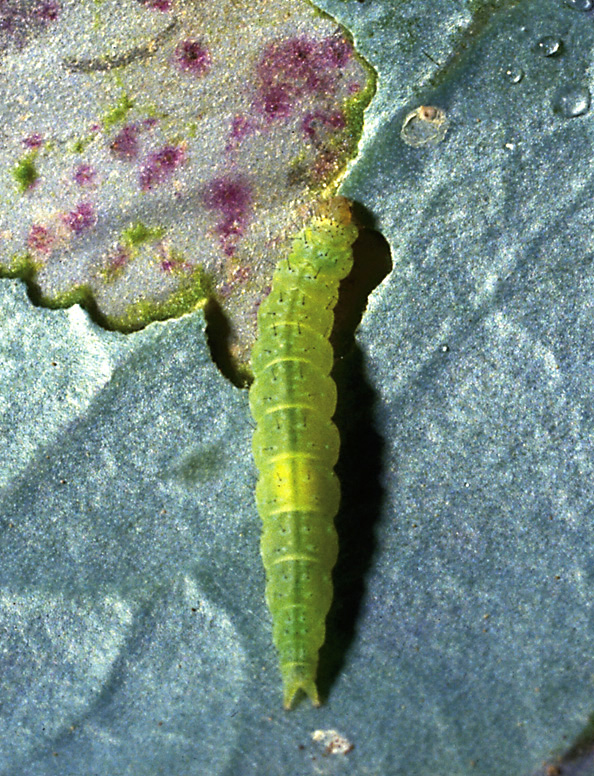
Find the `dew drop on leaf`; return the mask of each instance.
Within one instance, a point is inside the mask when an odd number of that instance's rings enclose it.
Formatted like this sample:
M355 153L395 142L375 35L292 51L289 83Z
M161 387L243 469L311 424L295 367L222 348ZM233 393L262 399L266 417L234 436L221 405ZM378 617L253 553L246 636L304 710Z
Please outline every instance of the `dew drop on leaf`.
M589 91L586 87L580 86L567 86L558 93L553 102L553 110L565 118L573 118L584 114L589 110L591 102L591 96Z
M561 54L563 47L563 41L555 36L544 36L538 41L536 49L541 56L549 58L557 56Z
M519 83L523 78L525 74L522 68L514 65L510 65L504 72L505 77L508 81L513 84Z
M565 5L576 10L581 11L591 11L594 7L594 0L565 0Z

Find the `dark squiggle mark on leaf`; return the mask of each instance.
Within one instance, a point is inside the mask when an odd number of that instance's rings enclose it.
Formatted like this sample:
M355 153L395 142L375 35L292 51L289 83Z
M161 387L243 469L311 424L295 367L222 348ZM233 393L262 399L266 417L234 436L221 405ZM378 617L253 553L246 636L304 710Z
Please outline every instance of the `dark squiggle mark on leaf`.
M120 55L105 55L95 58L85 58L79 59L74 57L62 59L62 64L65 69L71 72L87 73L107 71L125 66L139 59L144 59L153 55L164 41L168 39L178 26L178 19L174 20L152 39L146 43L139 45Z

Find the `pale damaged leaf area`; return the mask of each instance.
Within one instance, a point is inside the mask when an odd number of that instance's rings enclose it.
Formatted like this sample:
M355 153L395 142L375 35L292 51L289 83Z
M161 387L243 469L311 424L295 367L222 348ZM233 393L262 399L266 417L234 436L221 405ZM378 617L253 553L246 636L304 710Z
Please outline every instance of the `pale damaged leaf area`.
M256 310L294 221L297 203L308 201L339 178L356 149L362 125L362 113L374 90L372 70L358 57L346 32L332 18L318 14L309 3L290 0L204 3L192 0L35 1L27 3L9 2L0 4L0 42L2 53L0 181L0 272L30 278L40 300L55 307L81 301L93 310L98 321L122 330L138 329L153 319L178 315L212 296L232 321L232 351L243 360L254 335Z

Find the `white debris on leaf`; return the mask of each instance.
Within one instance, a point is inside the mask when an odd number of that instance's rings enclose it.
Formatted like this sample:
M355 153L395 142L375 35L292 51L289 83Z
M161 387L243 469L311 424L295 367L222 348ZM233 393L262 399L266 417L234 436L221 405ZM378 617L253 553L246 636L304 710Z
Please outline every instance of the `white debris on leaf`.
M325 755L343 755L347 754L353 750L354 746L347 738L334 729L327 730L316 730L311 734L312 740L323 745Z

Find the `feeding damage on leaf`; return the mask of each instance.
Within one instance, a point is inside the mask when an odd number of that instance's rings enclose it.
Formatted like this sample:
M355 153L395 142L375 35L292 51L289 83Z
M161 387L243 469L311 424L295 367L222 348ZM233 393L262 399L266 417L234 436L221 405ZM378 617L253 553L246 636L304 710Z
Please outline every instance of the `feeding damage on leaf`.
M346 31L305 2L254 0L247 16L243 6L230 0L196 5L188 0L143 3L127 0L117 6L87 0L73 5L36 3L16 8L1 30L5 45L3 100L4 139L0 151L0 274L26 277L37 302L53 306L85 302L101 324L129 332L153 320L180 314L209 299L217 303L228 322L231 357L245 365L255 336L257 309L293 226L297 208L336 182L355 153L362 128L363 112L375 89L374 73L356 53ZM125 237L140 223L151 238L134 247Z

